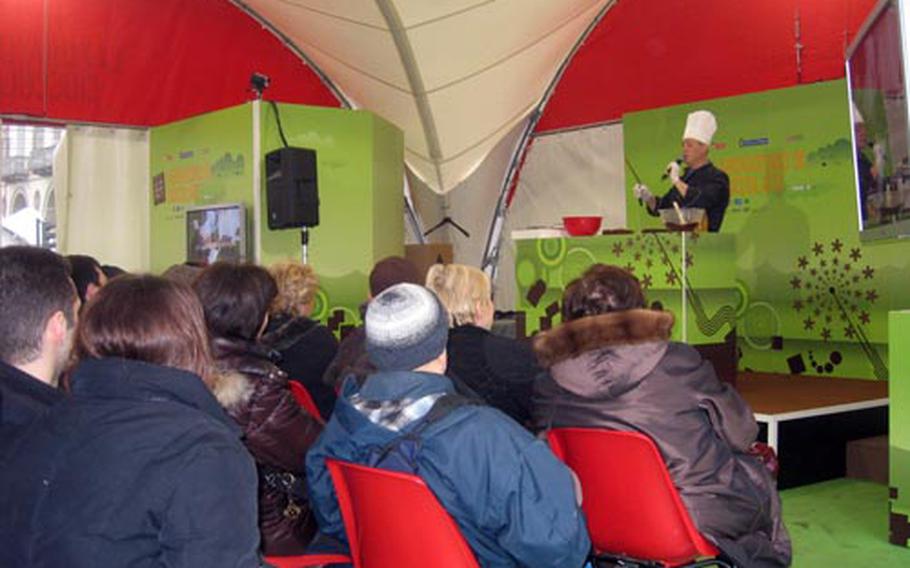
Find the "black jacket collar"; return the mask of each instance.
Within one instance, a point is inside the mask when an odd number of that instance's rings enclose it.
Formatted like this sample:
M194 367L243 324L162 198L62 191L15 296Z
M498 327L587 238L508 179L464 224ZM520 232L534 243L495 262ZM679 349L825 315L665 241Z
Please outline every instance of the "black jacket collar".
M86 359L79 363L71 377L71 390L74 398L119 399L154 401L172 401L196 408L222 423L240 435L240 429L232 419L228 416L205 384L198 375L182 370L121 358L104 358L102 359Z
M0 380L3 390L7 390L36 401L37 403L49 406L63 399L63 393L29 374L22 371L15 367L4 362L0 361Z

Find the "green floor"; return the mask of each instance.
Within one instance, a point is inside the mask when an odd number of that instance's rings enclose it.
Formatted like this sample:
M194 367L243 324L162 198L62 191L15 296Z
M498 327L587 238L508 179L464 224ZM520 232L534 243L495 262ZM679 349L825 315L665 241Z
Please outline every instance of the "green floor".
M888 544L888 488L871 482L840 479L783 491L781 491L785 521L793 540L794 568L848 567L857 566L910 567L910 549Z

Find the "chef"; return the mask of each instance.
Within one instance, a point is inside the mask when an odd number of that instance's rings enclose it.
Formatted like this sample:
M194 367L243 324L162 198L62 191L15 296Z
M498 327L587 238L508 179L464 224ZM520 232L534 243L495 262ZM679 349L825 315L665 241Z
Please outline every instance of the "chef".
M673 202L678 203L680 207L701 208L706 211L708 231L715 232L720 230L730 196L728 175L713 165L708 158L711 141L717 129L717 123L713 114L705 110L698 110L688 115L682 139L682 160L688 168L682 173L679 159L672 161L666 166L665 175L674 184L663 197L654 196L646 185L639 183L634 186L633 191L636 198L646 205L650 214L657 215L660 209L673 208Z

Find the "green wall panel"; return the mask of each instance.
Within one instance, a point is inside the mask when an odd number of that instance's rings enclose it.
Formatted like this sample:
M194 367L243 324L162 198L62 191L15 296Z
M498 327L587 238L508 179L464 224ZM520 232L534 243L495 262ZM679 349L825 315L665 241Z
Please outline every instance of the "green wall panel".
M910 422L910 310L890 312L889 331L891 339L891 345L889 361L891 369L891 379L889 385L889 438L890 450L889 459L891 495L890 505L892 536L892 542L904 545L910 545L905 538L898 534L910 529L907 523L910 515L910 430L907 426Z
M735 303L738 297L735 288L735 238L730 235L705 234L685 237L686 274L683 274L683 238L680 233L638 233L626 235L608 235L587 237L519 240L516 245L517 309L525 313L527 335L562 321L557 314L564 288L594 263L616 264L631 271L641 280L648 303L657 301L677 319L672 333L674 339L681 340L683 330L681 281L686 280L689 300L685 328L687 341L694 344L721 343L735 322Z
M309 260L321 278L314 316L329 322L331 327L357 324L360 320L358 305L367 297L367 276L375 261L388 255L403 254L403 134L398 128L369 112L280 104L278 108L288 145L316 149L320 203L320 225L310 230ZM192 206L228 202L242 202L247 208L249 250L253 251L255 244L252 217L254 212L253 167L263 168L265 154L282 146L274 110L270 104L262 103L259 112L261 142L260 155L253 156L253 103L249 103L155 128L151 130L150 157L152 181L151 244L152 269L158 272L185 259L185 209ZM301 256L299 229L272 231L268 229L264 174L260 191L260 263L264 265Z
M256 162L252 157L252 116L249 104L205 114L150 129L150 172L152 177L150 199L150 259L152 272L160 272L173 264L183 262L186 256L185 209L192 206L231 202L243 202L247 210L247 225L251 227L252 203L252 165Z

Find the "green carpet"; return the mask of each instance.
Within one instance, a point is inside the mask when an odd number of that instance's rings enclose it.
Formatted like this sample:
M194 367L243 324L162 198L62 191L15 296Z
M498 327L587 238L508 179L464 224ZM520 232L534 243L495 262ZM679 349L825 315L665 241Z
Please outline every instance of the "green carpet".
M847 479L839 479L826 482L782 491L784 518L793 542L793 568L813 568L849 566L910 567L910 549L888 544L888 487L874 483Z

